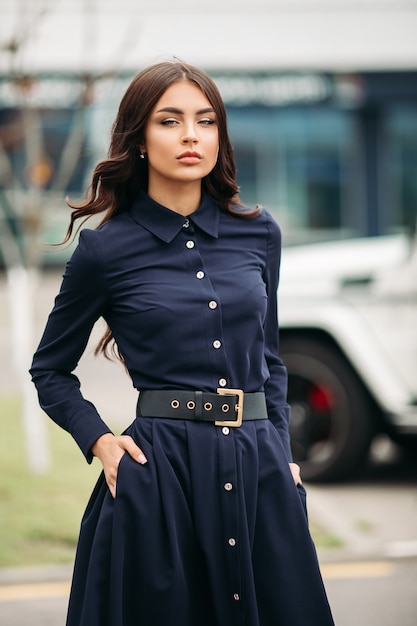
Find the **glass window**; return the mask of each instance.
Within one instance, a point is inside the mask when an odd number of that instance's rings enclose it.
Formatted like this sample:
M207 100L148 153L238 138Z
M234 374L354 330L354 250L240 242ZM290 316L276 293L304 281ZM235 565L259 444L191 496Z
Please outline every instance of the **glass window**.
M60 192L75 192L79 194L84 189L86 168L89 162L86 141L86 124L84 112L76 109L54 109L30 109L26 111L17 109L0 109L0 137L5 137L2 143L5 157L20 185L25 188L30 184L46 189L56 189Z
M384 118L383 143L385 147L381 164L380 186L381 204L381 228L383 233L400 232L414 227L417 214L417 107L410 105L396 105L386 111Z
M338 109L311 107L299 108L229 107L228 112L230 132L235 151L242 200L249 205L262 204L274 214L284 230L287 243L308 240L321 240L359 235L363 228L364 202L362 193L361 174L357 131L353 114Z

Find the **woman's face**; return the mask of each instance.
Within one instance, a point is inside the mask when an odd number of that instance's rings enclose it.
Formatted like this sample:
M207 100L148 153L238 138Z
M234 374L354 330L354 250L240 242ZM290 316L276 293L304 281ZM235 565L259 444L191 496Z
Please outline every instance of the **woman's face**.
M161 189L161 185L170 186L180 183L201 183L201 179L209 174L216 164L219 147L219 140L216 113L204 94L195 84L185 80L173 84L166 90L151 112L145 130L145 139L141 147L148 157L148 190L155 188Z

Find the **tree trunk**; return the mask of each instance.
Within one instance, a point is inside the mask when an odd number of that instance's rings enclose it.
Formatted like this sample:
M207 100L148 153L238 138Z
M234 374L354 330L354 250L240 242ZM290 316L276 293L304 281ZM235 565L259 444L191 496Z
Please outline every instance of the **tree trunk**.
M22 404L22 416L28 467L36 473L45 473L50 465L45 418L39 407L35 389L30 380L28 370L30 366L33 349L34 305L37 279L37 270L28 270L22 266L14 265L7 268L7 276L11 331L12 358L21 394Z

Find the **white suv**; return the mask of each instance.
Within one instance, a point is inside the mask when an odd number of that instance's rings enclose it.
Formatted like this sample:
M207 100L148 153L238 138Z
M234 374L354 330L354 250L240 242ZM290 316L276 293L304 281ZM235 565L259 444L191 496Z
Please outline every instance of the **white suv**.
M291 430L294 457L302 466L304 478L311 480L334 480L348 477L358 468L366 457L373 437L377 432L385 432L404 442L417 441L417 240L403 236L391 236L289 247L283 249L279 295L280 333L280 354L289 372L289 402L292 407Z

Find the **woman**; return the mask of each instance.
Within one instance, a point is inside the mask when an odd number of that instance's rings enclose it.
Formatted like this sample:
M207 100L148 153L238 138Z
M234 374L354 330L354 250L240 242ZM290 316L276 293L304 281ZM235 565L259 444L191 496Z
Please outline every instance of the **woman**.
M108 159L96 165L87 202L73 211L67 238L71 237L75 220L103 213L99 229L82 231L76 251L68 263L61 288L30 370L44 410L74 437L89 462L97 455L104 468L89 503L81 527L68 614L67 626L325 626L333 624L307 525L304 493L297 466L292 463L288 432L289 408L286 403L286 371L278 355L276 300L281 241L279 228L266 211L244 209L238 198L233 154L227 131L225 109L214 82L197 68L176 61L157 64L136 75L122 100L113 129ZM83 398L74 372L94 324L101 315L110 327L98 348L106 353L113 339L136 388L140 391L136 418L123 436L114 436L90 402Z

